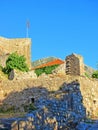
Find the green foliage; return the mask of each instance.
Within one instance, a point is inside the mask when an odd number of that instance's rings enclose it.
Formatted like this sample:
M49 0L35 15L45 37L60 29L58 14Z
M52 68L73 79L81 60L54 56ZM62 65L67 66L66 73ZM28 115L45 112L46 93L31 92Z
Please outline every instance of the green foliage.
M26 105L24 105L24 111L27 112L33 111L37 109L34 105L33 102L32 104Z
M40 74L44 73L44 69L42 68L38 68L40 69L35 69L35 72L37 76L42 75Z
M51 74L53 72L51 71L55 69L55 66L47 66L49 67L45 67L45 73L47 74Z
M12 105L11 107L5 110L4 108L0 107L0 113L14 113L15 109L14 105L13 107Z
M2 71L3 68L1 64L0 65L0 70Z
M16 53L12 53L12 55L11 53L6 61L6 66L7 67L3 68L3 71L7 74L13 69L17 69L23 71L28 71L29 70L26 63L25 64L26 60L24 56L20 56Z
M85 76L88 78L90 78L90 75L89 74L85 72Z
M60 65L51 65L53 66L49 66L41 68L35 69L35 72L37 76L41 75L43 73L47 74L51 74L53 70L59 66Z
M98 80L98 70L94 72L93 71L92 78L97 78Z
M0 69L2 72L3 66L1 64L1 60L0 62Z

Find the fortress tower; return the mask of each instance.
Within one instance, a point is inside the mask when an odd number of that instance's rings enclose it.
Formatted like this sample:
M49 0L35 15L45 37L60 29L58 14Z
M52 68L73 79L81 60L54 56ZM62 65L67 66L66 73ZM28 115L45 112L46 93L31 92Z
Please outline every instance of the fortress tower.
M8 58L9 54L10 54L14 52L16 52L20 55L24 55L26 59L26 63L27 63L29 68L31 68L31 39L29 38L23 38L9 39L1 37L0 38L0 64L3 66L5 66L6 60Z
M69 75L84 75L84 68L83 57L79 55L73 53L73 54L70 55L66 57L66 74Z

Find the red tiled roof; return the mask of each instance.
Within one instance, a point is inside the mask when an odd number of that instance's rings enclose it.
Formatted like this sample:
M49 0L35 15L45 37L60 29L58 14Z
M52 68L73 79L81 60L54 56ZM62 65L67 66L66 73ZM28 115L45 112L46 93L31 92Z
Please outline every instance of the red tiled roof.
M58 64L59 65L64 63L64 61L59 59L55 59L55 60L49 62L41 65L34 68L32 69L42 68L48 66L57 65Z

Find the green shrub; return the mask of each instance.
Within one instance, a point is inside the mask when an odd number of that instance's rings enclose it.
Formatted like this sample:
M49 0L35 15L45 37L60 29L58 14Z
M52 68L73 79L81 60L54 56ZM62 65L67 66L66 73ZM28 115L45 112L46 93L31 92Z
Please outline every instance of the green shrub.
M0 107L0 113L10 113L8 114L13 113L14 113L15 109L15 107L13 106L8 107L10 108L5 109L2 107Z
M85 76L88 78L90 78L90 75L89 74L85 72Z
M49 66L45 67L45 73L47 74L51 74L53 70L57 67L59 66L57 65L52 65L54 66Z
M6 72L4 73L9 74L9 72L13 69L17 69L23 71L28 71L29 69L26 63L25 64L26 60L24 56L19 56L16 52L11 54L10 54L7 60L6 61L6 66L7 67L3 68L3 72Z
M37 109L34 105L33 102L32 104L26 105L24 105L24 111L27 112L33 111Z
M1 61L0 63L0 69L2 72L3 66L1 65Z
M60 65L51 65L53 66L49 66L41 68L35 69L35 72L37 76L41 75L43 73L47 74L51 74L53 70L59 66Z
M35 72L37 76L42 75L40 74L44 73L44 69L42 68L38 68L40 69L36 69Z
M97 78L98 80L98 70L94 72L93 71L92 78Z

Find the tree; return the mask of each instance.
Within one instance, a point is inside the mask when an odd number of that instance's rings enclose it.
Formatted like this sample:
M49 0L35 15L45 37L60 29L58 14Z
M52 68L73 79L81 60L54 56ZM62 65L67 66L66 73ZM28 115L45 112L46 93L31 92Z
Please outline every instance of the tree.
M15 53L10 54L7 60L6 61L6 66L3 70L4 72L8 74L10 72L12 71L10 70L17 69L21 71L28 71L29 69L26 63L26 58L23 56L18 55L15 51Z

